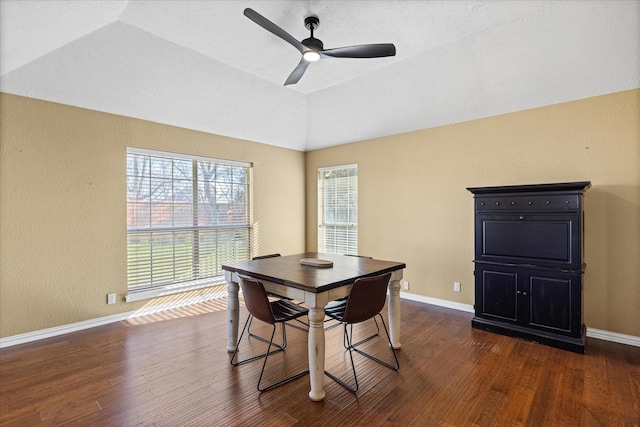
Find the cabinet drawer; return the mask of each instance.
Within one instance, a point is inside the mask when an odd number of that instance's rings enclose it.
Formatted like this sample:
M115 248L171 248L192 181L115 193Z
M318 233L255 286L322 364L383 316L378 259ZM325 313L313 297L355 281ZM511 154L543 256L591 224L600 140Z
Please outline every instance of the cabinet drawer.
M521 211L523 207L523 203L527 202L526 201L524 197L518 196L512 196L510 197L506 197L504 201L504 209L509 210Z
M476 211L518 211L522 209L522 204L525 200L521 197L515 196L507 197L490 197L480 198L476 199Z
M477 197L475 200L476 212L519 212L523 213L532 212L554 212L575 211L579 209L580 200L578 195L510 195L512 196L488 197Z
M501 197L489 197L485 198L480 198L476 199L476 209L479 211L497 211L495 210L501 211L505 209L507 205L505 199Z
M579 206L579 195L563 195L558 197L558 210L577 210Z
M537 204L539 209L545 211L566 211L570 210L573 211L579 209L579 195L557 195L553 196L538 196Z
M522 204L523 212L534 211L540 210L539 209L541 205L541 201L540 197L534 196L523 196L523 200Z
M539 208L546 211L557 210L558 204L558 197L549 195L547 196L539 196Z

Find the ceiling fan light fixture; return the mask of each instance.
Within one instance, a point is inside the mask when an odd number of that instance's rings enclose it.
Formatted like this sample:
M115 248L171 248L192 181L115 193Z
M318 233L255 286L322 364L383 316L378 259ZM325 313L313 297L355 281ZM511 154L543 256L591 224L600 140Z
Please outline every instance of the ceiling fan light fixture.
M306 61L310 62L314 62L320 59L320 55L318 51L309 50L303 53L303 57Z
M294 47L302 54L302 58L296 67L291 73L284 84L285 86L297 83L304 74L310 64L324 58L376 58L390 56L394 56L396 53L394 45L389 43L381 44L371 44L348 46L330 49L324 49L323 42L314 37L314 30L318 28L319 24L319 18L313 15L305 17L305 26L310 32L310 36L300 42L284 30L251 8L247 8L243 11L245 16L274 35L280 38Z

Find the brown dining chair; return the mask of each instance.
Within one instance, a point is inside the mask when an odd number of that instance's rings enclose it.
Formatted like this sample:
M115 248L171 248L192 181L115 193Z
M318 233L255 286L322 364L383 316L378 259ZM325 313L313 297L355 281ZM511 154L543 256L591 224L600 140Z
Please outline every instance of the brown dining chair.
M301 330L308 331L309 324L299 319L295 319L295 323L290 323L290 326ZM273 253L275 254L270 254L258 256L253 257L252 260L266 259L270 258L279 257L282 255L279 253ZM293 301L293 299L280 295L272 293L267 291L268 296L271 298L275 298ZM256 335L251 332L251 320L249 323L249 334L254 337L260 339L264 340L261 336ZM303 302L298 302L294 302L299 305Z
M336 300L330 301L325 308L325 313L327 312L343 311L346 305L348 298L348 296ZM333 323L324 327L325 331L332 329L340 325L340 323L335 321L330 315L328 320L327 318L324 323ZM369 259L374 259L370 256L349 254L342 254L346 256ZM380 330L377 321L374 316L374 321L376 326L377 332L368 338L370 339L379 334Z
M381 312L386 300L386 290L392 273L387 273L383 275L358 279L355 281L346 304L337 310L325 310L326 314L344 325L343 343L349 354L355 383L355 387L348 384L326 370L325 372L329 377L347 389L354 392L358 391L359 387L353 356L353 351L393 370L398 370L400 366L391 342L387 327ZM353 341L353 325L376 317L378 315L386 335L386 343L390 349L395 363L386 362L358 348L362 344L372 339L375 335L363 339L355 343Z
M256 260L272 258L279 257L282 255L278 253L273 253L275 254L270 254L258 256L254 256L251 260ZM288 299L290 299L279 295L268 292L267 292L270 297Z
M257 391L266 391L308 374L308 370L301 372L278 381L267 386L261 387L262 380L269 356L285 350L287 343L285 322L299 318L308 314L308 309L287 300L270 301L263 284L258 279L240 276L240 284L244 297L245 305L250 314L246 321L231 359L231 365L236 366L248 363L263 358L264 360L257 385ZM273 326L266 353L242 360L235 361L243 337L252 317ZM282 327L282 344L273 343L278 322ZM273 346L276 350L271 350Z

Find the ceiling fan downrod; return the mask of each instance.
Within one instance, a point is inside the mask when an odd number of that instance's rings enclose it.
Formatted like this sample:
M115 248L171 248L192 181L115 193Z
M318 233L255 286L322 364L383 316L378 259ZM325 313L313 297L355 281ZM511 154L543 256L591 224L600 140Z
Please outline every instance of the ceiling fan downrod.
M311 15L305 18L305 26L310 32L310 37L301 41L301 43L310 49L314 51L318 52L324 49L322 41L314 37L314 30L318 28L319 24L319 17Z

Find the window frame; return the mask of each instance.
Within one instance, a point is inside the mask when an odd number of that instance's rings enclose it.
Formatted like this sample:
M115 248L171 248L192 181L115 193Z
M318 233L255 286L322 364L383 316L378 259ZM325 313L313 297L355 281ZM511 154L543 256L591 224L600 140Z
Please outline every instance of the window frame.
M318 168L317 175L317 211L318 231L317 244L318 252L354 255L358 254L358 167L357 163ZM331 221L327 219L327 212L326 208L328 203L325 199L325 193L327 181L325 177L325 172L347 171L348 169L356 172L348 177L346 193L352 199L355 192L355 201L349 200L339 205L334 205L335 209L340 208L346 209L347 221ZM341 229L345 237L343 246L337 243L339 239L335 237ZM333 240L333 244L329 244L327 232L330 227L334 228ZM339 245L343 247L343 251L338 250ZM337 213L334 218L341 215Z
M218 233L222 233L226 242L235 245L238 241L236 237L225 237L225 233L241 232L238 256L233 262L249 259L251 253L252 231L252 163L132 147L127 147L127 273L127 293L125 300L130 302L224 284L225 276L219 266L214 266L215 274L211 276L211 267L208 273L201 273L201 259L209 255L217 260L222 255L219 251ZM144 174L130 174L129 162L130 155L150 156L149 161L153 158L164 158L170 160L172 170L176 170L174 163L192 164L192 173L190 178L182 179L193 193L191 199L181 205L188 214L180 216L175 213L179 210L174 207L177 179L172 172L171 178L163 177L163 184L171 186L172 197L171 201L154 202L149 195L149 225L145 226L135 222L130 212L132 203L130 195L130 177L135 176L139 179L154 179L149 162L149 171ZM218 167L244 168L246 175L243 183L238 184L239 188L244 187L243 200L246 205L239 215L240 222L234 222L235 208L228 214L232 224L202 224L203 220L198 208L212 205L217 209L217 195L213 202L201 201L199 184L200 166L202 162ZM181 266L187 276L194 276L187 279L153 284L154 254L149 254L147 259L144 255L138 260L135 255L135 250L130 247L134 235L148 239L150 246L154 240L154 233L156 238L173 239L173 251L167 264L156 263L156 273L159 269L176 268L181 260L187 262L187 267ZM162 225L154 224L154 207L163 203L171 205L170 225ZM143 262L139 260L146 260L150 266L148 276L150 281L148 285L132 285L133 279ZM186 238L192 246L190 255L176 256L175 239ZM201 238L207 238L215 242L201 249ZM217 189L222 183L215 178L215 183L211 188ZM185 224L185 218L192 223ZM246 247L241 243L246 240ZM216 220L218 215L212 215Z

